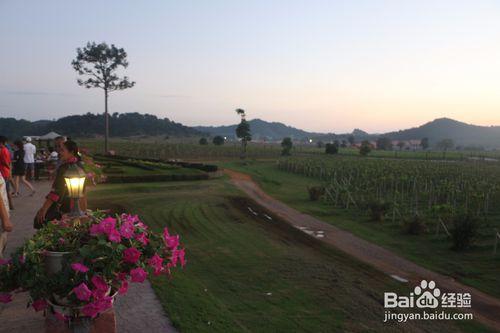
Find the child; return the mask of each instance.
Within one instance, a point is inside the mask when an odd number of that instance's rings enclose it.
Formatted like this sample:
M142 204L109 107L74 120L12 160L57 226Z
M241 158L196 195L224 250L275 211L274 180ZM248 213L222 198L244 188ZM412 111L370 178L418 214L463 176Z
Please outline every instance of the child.
M13 227L10 221L8 205L8 200L5 179L0 175L0 218L1 222L0 227L0 259L4 258L3 257L3 253L5 249L7 240L7 234L13 230Z

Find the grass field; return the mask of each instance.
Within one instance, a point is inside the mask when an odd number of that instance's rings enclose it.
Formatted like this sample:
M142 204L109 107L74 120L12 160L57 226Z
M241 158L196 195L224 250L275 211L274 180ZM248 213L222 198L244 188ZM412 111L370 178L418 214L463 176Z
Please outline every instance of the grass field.
M444 234L437 235L433 233L416 236L403 233L400 221L377 223L369 220L367 211L338 209L323 201L313 202L308 199L307 186L320 184L320 181L303 176L278 170L275 162L264 162L250 162L244 165L239 162L225 163L224 166L251 174L267 193L297 209L334 225L338 226L374 243L381 245L423 266L444 274L449 275L464 283L500 298L500 253L495 256L492 254L494 238L493 233L483 235L476 247L464 252L456 252L451 250L451 244ZM490 231L495 226L499 228L498 218L491 220L487 227Z
M246 200L228 182L225 178L214 180L170 183L124 184L100 185L89 194L91 206L99 208L111 208L140 214L148 225L159 230L165 225L180 234L187 250L188 264L184 270L175 272L173 281L163 277L152 279L153 286L161 302L175 326L183 332L323 332L343 331L360 332L421 331L460 332L487 332L474 322L432 322L420 321L403 324L383 324L383 291L409 292L406 288L382 274L329 247L323 246L316 240L276 220L271 223L249 213Z

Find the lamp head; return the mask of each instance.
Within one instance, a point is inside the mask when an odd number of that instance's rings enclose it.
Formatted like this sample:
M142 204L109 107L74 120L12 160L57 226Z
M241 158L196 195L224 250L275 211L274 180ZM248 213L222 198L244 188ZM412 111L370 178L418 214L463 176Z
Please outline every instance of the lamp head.
M68 191L69 197L75 199L83 197L84 186L86 175L82 168L75 164L71 164L66 171L64 175L65 180Z

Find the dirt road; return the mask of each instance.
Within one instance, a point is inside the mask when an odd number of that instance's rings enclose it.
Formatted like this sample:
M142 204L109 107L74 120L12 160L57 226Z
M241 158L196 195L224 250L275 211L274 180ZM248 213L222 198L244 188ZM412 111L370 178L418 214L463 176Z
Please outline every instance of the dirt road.
M440 289L449 292L471 293L472 302L472 310L475 319L500 332L500 300L471 287L462 284L450 277L431 271L412 262L388 250L360 238L346 231L296 210L267 194L253 181L249 175L226 169L225 173L229 175L233 184L243 191L259 205L296 227L311 234L318 235L318 230L323 236L319 239L330 244L361 261L366 263L391 276L397 276L410 281L411 285L416 285L422 280L433 280Z

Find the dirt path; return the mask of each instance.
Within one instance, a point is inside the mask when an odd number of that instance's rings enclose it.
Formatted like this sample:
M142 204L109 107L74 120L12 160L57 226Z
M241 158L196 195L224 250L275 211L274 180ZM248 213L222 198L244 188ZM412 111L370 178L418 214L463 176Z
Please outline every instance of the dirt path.
M419 283L422 279L433 280L441 290L452 292L467 292L471 294L472 300L472 310L475 319L496 330L500 331L500 300L471 287L462 284L450 277L431 271L397 255L390 251L360 238L346 231L296 210L267 194L253 181L249 175L226 169L225 171L231 178L232 183L245 192L250 198L263 207L296 227L317 235L317 231L323 231L324 236L319 239L334 246L359 260L368 264L389 275L394 275L408 280L413 284Z
M177 332L166 315L148 280L141 284L134 283L130 284L129 292L124 296L118 297L115 304L115 310L118 333L153 332L171 333ZM34 197L25 196L14 199L15 210L11 212L11 218L14 225L14 230L9 236L6 252L7 256L34 234L33 223L33 218L43 202L45 196L49 191L49 182L35 182L37 192ZM15 297L13 302L6 304L0 304L0 333L28 332L32 333L45 332L45 319L41 313L37 313L30 308L25 308L29 298L27 293L20 293Z

